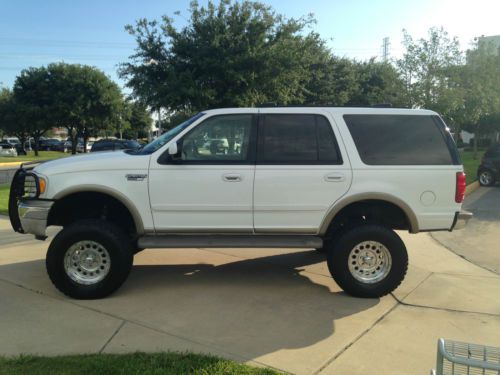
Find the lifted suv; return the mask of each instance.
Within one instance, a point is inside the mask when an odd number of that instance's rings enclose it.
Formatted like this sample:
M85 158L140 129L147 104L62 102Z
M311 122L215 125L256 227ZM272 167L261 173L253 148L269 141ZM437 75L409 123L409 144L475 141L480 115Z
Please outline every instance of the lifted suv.
M339 286L352 295L362 297L378 297L393 291L402 281L407 270L408 258L405 245L394 230L405 230L412 232L459 229L471 216L461 210L465 189L465 175L454 143L444 123L436 113L425 110L345 108L243 108L211 110L201 113L171 130L140 150L83 155L21 167L12 184L9 211L14 230L44 239L47 225L63 227L50 244L46 260L47 271L54 285L68 296L84 299L105 297L120 287L127 277L132 266L134 254L145 248L194 247L257 247L314 248L325 252L330 272Z

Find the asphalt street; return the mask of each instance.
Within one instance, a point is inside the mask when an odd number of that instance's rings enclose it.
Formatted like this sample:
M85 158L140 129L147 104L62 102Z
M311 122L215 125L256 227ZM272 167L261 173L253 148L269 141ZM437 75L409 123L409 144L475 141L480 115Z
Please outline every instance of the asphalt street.
M496 273L500 275L500 184L493 187L481 187L466 198L463 208L475 214L464 229L451 232L438 232L432 233L433 238L443 245L457 254L473 263Z

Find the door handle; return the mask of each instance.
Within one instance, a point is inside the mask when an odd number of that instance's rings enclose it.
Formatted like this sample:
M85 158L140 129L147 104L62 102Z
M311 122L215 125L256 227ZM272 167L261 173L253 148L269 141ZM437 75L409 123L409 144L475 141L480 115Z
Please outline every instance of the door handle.
M242 176L238 174L224 174L222 177L224 181L229 182L238 182L242 181Z
M332 173L325 175L324 179L328 182L340 182L345 180L345 175L342 173Z

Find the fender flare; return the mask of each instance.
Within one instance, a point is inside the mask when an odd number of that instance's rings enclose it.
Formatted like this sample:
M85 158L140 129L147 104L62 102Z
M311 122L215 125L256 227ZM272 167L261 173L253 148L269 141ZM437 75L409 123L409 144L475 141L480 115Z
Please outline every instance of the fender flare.
M132 216L138 235L141 235L145 233L142 217L132 201L127 197L123 194L116 190L102 185L87 184L68 188L61 191L54 195L52 199L56 201L64 198L70 195L77 193L93 192L108 195L117 200L125 206L129 211Z
M403 200L387 193L373 192L369 192L367 193L361 193L348 196L338 201L332 206L328 210L321 224L319 232L320 235L325 235L331 223L339 212L344 208L350 204L366 200L375 200L384 201L393 204L401 209L405 214L408 221L410 233L419 233L419 226L416 214L414 212Z

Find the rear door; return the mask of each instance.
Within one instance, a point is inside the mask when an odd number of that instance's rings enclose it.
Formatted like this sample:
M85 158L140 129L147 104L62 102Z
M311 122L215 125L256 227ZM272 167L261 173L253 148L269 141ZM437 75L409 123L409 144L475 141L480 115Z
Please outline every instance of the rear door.
M288 109L262 109L259 118L257 161L254 186L254 227L256 233L266 232L281 233L289 232L300 233L317 233L323 219L329 207L348 191L353 176L342 144L339 140L339 133L328 113L324 111L311 112Z

